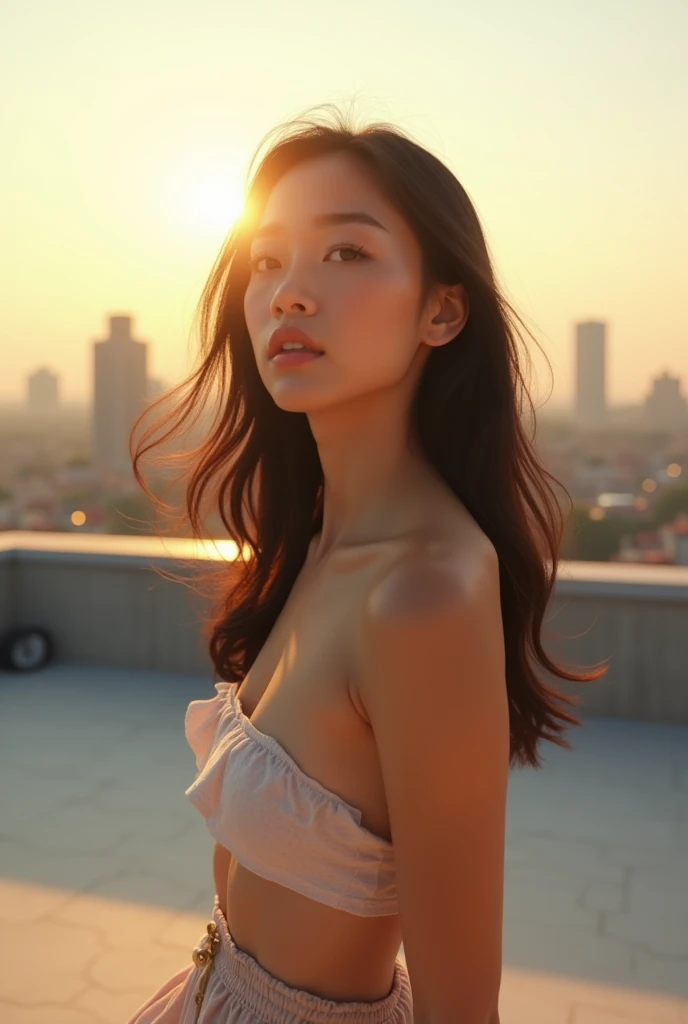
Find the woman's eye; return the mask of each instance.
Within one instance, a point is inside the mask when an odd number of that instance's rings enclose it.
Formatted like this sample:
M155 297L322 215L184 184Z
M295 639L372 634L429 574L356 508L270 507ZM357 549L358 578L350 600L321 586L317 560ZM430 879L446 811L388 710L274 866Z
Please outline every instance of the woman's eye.
M356 256L363 255L363 246L343 245L339 245L330 250L329 251L328 255L333 252L340 251L353 252ZM341 260L341 262L355 262L355 260Z
M335 252L345 252L354 253L354 257L360 257L367 258L362 246L358 246L351 244L339 244L330 248L326 254L328 256ZM258 271L258 264L265 260L276 259L264 254L257 254L250 258L248 262L251 269ZM356 258L349 258L332 261L333 262L357 262Z

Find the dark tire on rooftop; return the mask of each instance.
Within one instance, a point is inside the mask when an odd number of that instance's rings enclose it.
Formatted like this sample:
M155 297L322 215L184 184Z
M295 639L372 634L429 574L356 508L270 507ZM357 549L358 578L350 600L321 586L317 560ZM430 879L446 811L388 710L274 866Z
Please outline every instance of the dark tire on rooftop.
M12 671L23 672L34 671L43 667L51 661L54 653L54 643L50 634L44 629L40 627L15 627L0 635L0 668Z

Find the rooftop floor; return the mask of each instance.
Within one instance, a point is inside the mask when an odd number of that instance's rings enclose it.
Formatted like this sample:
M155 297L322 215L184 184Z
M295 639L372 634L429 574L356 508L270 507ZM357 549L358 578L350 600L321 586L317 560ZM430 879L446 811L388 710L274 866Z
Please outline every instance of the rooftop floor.
M190 962L190 953L203 932L213 900L212 843L199 816L183 795L196 770L182 731L188 701L214 695L209 679L156 673L57 665L32 675L0 674L0 943L0 1018L4 1024L121 1024L164 980ZM507 1024L688 1024L688 728L593 718L570 735L573 753L546 744L544 769L513 771L509 791L501 1020Z

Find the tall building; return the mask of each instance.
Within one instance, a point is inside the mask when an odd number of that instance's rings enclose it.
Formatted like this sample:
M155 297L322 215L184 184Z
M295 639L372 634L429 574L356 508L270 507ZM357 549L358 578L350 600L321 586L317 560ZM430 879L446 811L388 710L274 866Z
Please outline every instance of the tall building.
M26 409L38 414L58 411L59 407L59 390L58 377L44 366L36 371L27 378Z
M109 318L110 332L108 339L94 342L94 395L92 437L93 460L98 468L124 474L131 473L131 457L129 453L129 442L134 423L147 406L147 345L131 338L131 316L113 316Z
M661 430L669 430L678 429L688 426L688 409L686 400L681 393L681 379L670 376L666 370L662 375L652 380L652 389L646 399L645 406L645 417L647 425L652 429Z
M166 381L160 378L149 378L147 386L147 395L149 402L156 400L166 392L168 386Z
M605 425L607 421L606 382L606 326L604 322L589 321L576 324L576 371L575 422L578 427L584 429L596 429Z

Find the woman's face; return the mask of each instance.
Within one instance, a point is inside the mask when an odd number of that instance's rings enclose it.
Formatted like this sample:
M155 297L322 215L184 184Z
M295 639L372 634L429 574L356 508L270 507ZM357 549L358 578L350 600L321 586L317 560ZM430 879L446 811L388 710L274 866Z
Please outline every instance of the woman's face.
M409 227L358 161L349 154L334 153L302 163L283 175L271 192L250 245L252 267L244 301L245 317L260 376L278 406L288 411L308 412L395 385L406 375L415 356L430 355L430 349L421 343L421 250ZM269 359L267 348L271 333L279 326L298 327L311 337L324 354L299 365L282 366ZM316 223L319 215L361 212L380 223ZM279 232L260 237L261 226L279 224Z

